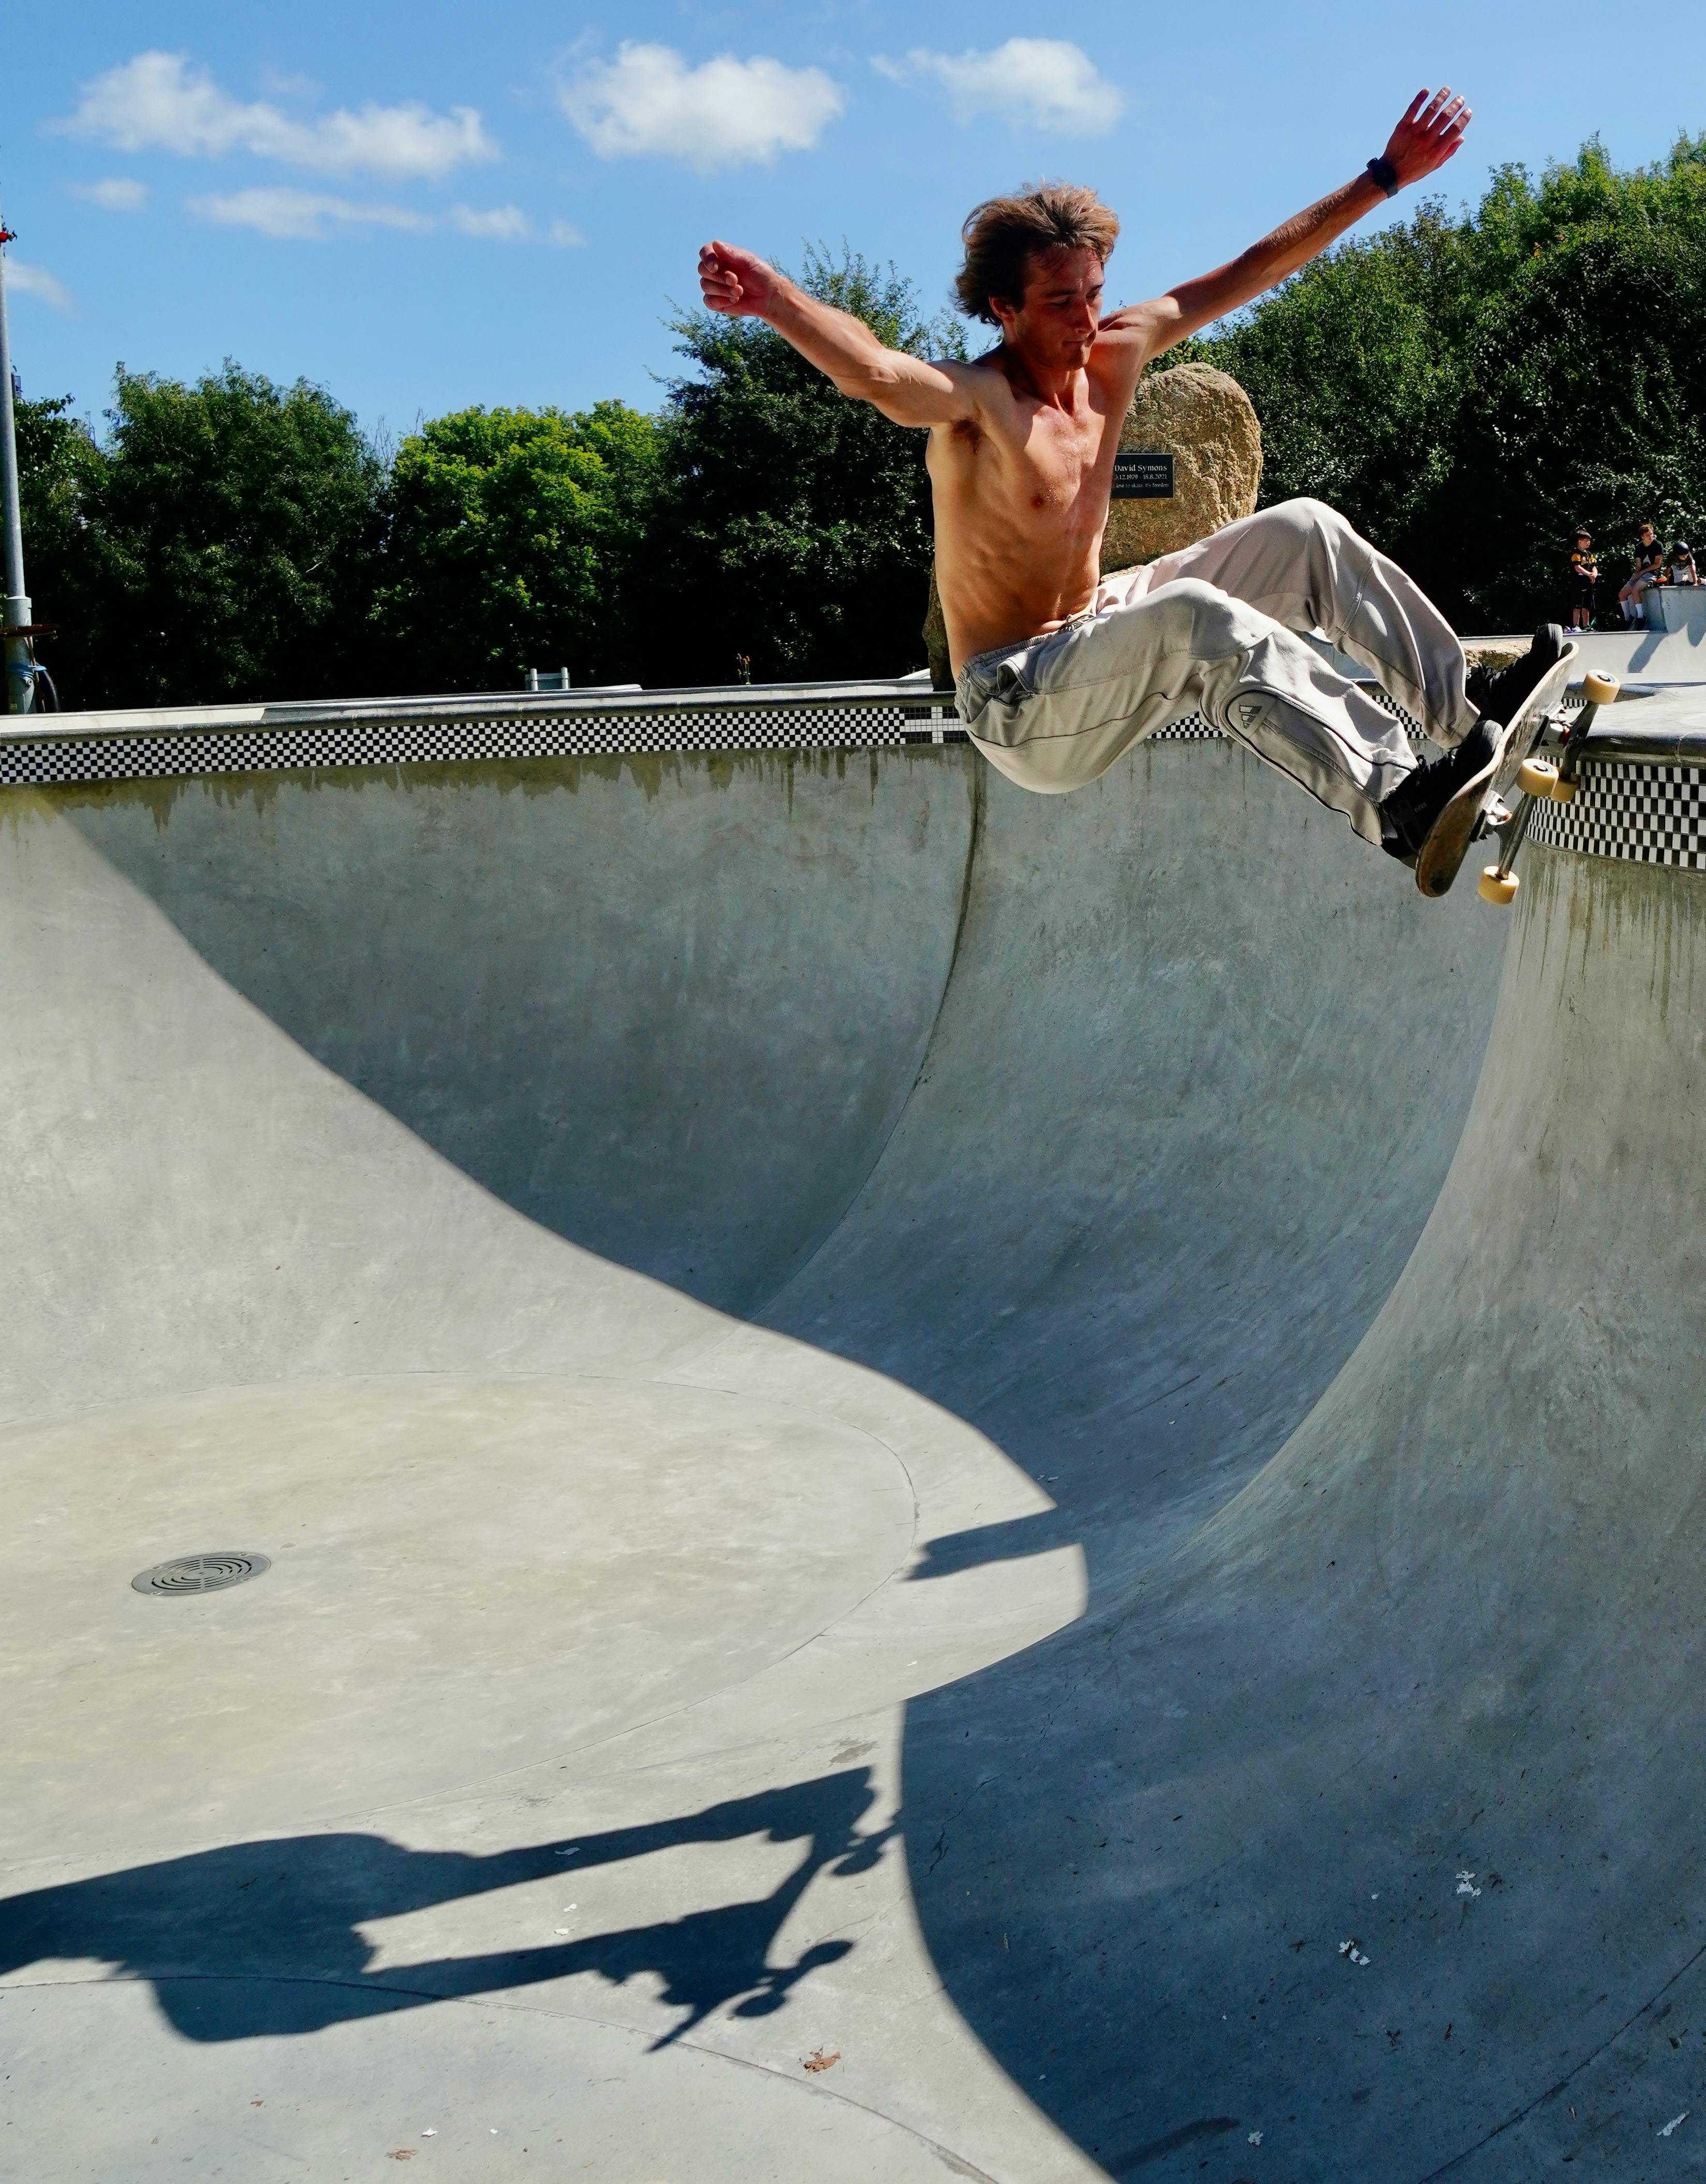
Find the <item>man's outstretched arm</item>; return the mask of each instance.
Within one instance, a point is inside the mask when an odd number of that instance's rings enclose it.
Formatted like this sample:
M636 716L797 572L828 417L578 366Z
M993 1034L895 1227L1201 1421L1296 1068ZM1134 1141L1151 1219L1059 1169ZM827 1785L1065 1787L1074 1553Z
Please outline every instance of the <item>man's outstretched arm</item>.
M1180 285L1160 298L1112 313L1101 322L1101 337L1133 336L1144 361L1268 291L1318 255L1387 198L1380 185L1366 172L1284 224L1224 266ZM1419 92L1388 140L1384 155L1402 188L1424 178L1456 154L1472 115L1463 101L1443 86L1437 93Z
M850 398L867 400L895 422L920 427L955 422L973 415L973 401L960 367L929 361L886 348L862 321L812 297L752 253L713 240L700 251L699 273L704 303L712 311L762 319Z

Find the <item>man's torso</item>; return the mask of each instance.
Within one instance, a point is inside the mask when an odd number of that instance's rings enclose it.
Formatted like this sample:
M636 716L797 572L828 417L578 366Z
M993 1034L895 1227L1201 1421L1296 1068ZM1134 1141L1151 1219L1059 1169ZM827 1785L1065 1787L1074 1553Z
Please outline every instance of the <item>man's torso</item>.
M933 486L938 581L955 668L978 654L1050 632L1091 604L1100 573L1100 546L1109 507L1114 456L1131 392L1129 366L1104 372L1094 351L1089 369L1074 376L1069 406L1048 404L1015 384L996 361L977 365L978 405L974 419L931 429L927 460Z

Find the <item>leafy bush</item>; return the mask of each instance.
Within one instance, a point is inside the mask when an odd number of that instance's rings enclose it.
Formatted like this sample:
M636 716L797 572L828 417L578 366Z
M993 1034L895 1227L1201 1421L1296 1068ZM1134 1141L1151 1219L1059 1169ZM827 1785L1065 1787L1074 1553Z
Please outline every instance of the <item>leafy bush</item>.
M1498 170L1476 209L1450 220L1438 203L1424 205L1408 226L1340 247L1201 346L1201 352L1240 378L1256 404L1265 433L1264 502L1307 492L1328 499L1414 574L1462 629L1520 629L1568 604L1565 564L1575 523L1592 528L1603 571L1603 606L1632 558L1639 521L1649 516L1667 539L1706 528L1706 136L1681 138L1666 159L1644 170L1615 170L1596 142L1533 183L1519 166Z
M639 650L647 681L673 683L886 675L923 664L922 618L933 543L923 433L894 425L866 404L851 402L763 323L693 310L674 321L679 351L695 369L672 382L661 426L663 477L644 584L657 587ZM845 248L839 259L812 251L800 278L808 292L865 320L887 345L912 353L963 354L957 324L923 319L913 287L891 267L878 270Z
M194 703L261 695L276 699L328 694L343 683L366 576L381 465L348 410L305 382L285 389L229 363L192 387L119 368L107 441L92 465L79 456L78 510L89 535L82 561L85 667L67 701L82 704Z
M384 536L371 612L376 659L399 689L516 688L526 665L569 665L577 682L622 679L633 649L628 631L638 596L633 580L655 490L660 434L655 421L611 400L583 413L474 409L439 419L400 444L383 499Z

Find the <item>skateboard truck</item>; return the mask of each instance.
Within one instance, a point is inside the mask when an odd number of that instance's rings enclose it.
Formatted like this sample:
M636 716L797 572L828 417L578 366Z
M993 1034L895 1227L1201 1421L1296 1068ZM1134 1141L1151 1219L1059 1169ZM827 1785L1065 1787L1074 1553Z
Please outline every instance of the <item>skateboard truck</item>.
M1620 689L1616 677L1588 672L1582 684L1584 700L1567 729L1557 762L1537 755L1547 727L1564 727L1561 712L1549 711L1540 717L1530 753L1519 767L1515 785L1519 793L1516 808L1503 833L1499 862L1485 867L1477 887L1482 900L1508 906L1517 894L1520 881L1512 866L1526 835L1538 801L1571 802L1578 792L1580 766L1586 741L1599 707L1616 701Z

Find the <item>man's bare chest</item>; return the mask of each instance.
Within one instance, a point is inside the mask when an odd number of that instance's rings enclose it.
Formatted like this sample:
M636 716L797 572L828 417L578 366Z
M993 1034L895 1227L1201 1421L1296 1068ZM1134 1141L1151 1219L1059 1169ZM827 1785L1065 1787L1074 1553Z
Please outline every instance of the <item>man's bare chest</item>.
M1002 453L1009 493L1041 517L1053 512L1065 515L1079 510L1087 501L1105 501L1111 468L1108 449L1118 432L1110 432L1107 420L1094 411L1070 417L1045 412Z

